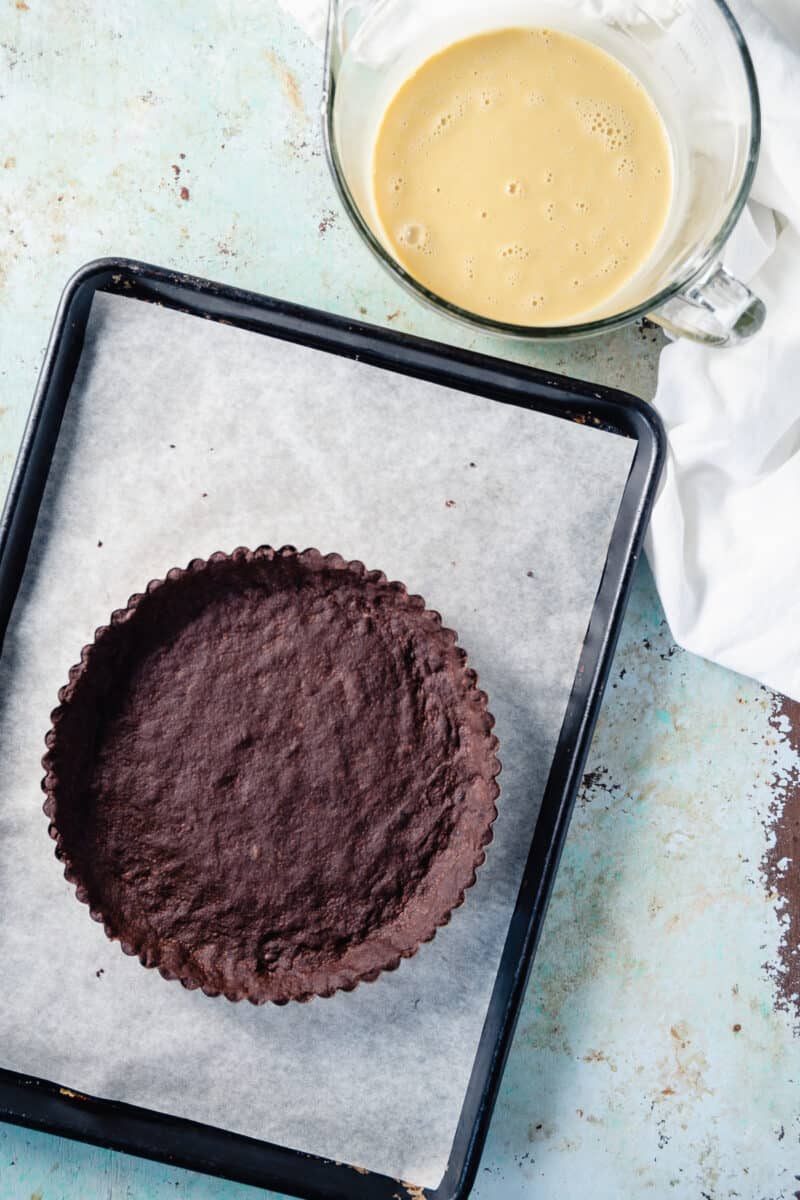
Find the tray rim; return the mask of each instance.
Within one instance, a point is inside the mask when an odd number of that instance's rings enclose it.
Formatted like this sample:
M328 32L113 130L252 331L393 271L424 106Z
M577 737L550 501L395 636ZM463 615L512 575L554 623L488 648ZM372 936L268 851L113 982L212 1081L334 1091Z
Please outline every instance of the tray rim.
M370 363L386 369L618 433L637 442L548 779L451 1150L449 1167L437 1190L422 1189L431 1200L466 1200L475 1178L555 876L666 453L666 438L657 412L644 401L628 393L432 341L127 258L108 257L89 262L72 275L61 295L0 520L0 649L26 561L94 295L98 290L115 292ZM3 1120L245 1183L279 1190L310 1200L385 1200L414 1195L401 1181L193 1121L120 1102L89 1097L60 1084L0 1068L0 1116Z

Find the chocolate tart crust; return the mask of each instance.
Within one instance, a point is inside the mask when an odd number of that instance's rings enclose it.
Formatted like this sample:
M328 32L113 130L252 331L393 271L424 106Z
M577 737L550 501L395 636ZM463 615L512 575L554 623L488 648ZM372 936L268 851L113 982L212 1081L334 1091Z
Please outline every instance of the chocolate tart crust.
M232 1000L283 1003L350 989L396 967L451 918L484 859L499 794L494 720L453 632L406 587L337 555L265 546L197 560L150 584L98 630L61 690L46 739L44 807L66 877L110 938L168 979Z

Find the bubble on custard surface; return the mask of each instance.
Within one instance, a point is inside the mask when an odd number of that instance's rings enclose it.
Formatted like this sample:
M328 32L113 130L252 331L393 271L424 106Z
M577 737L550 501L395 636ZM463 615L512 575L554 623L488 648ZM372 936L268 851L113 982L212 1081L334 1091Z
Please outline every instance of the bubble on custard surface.
M528 105L532 107L540 107L546 105L546 98L543 92L535 89L528 92L526 97Z
M424 248L428 240L428 232L425 226L417 222L407 222L401 229L398 236L398 239L402 245L412 249L420 250Z
M523 188L520 182L516 179L508 180L505 186L505 190L506 194L512 197L521 196Z
M589 204L584 200L580 199L576 199L573 204L575 210L579 215L586 216L589 212Z
M598 270L598 274L603 275L609 274L616 270L619 266L619 259L616 257L610 257L602 264L600 266Z
M543 177L543 182L548 185L552 184L554 179L554 172L548 168L544 170Z
M495 87L493 88L485 88L481 89L478 95L479 104L479 108L485 110L491 108L494 103L502 99L503 94L501 89Z
M631 135L631 125L620 106L583 97L575 99L574 103L578 116L586 131L600 138L609 150L616 150L624 147L629 143Z

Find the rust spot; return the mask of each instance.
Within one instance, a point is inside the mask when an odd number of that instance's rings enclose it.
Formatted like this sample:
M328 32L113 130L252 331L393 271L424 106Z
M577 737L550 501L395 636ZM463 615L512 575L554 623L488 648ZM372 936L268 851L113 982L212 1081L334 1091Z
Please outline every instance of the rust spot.
M12 169L16 167L16 157L12 155L5 158L3 165L4 169Z
M174 174L174 178L177 179L179 178L181 172L181 168L178 164L172 163L171 168Z
M190 193L188 187L182 186L180 190L180 196L181 200L186 201L190 200Z
M762 863L762 869L768 889L777 897L776 905L782 928L777 964L768 964L766 968L776 988L776 1006L783 1011L792 1012L800 1021L800 874L797 869L800 864L800 702L773 694L769 721L778 736L776 750L789 748L794 760L788 768L778 769L777 761L774 782L775 797L767 823L772 843Z
M323 215L318 226L319 233L322 237L329 229L335 225L336 219L336 211L328 209Z
M586 773L583 778L582 787L584 794L592 791L610 794L621 791L621 785L611 781L611 776L607 767L601 765L593 770Z
M693 1046L691 1032L687 1023L681 1020L670 1027L671 1046L672 1052L671 1060L664 1060L659 1064L662 1070L668 1071L671 1077L659 1091L660 1096L668 1095L691 1096L698 1099L702 1096L711 1093L705 1081L705 1074L709 1066L706 1056Z
M386 320L391 322L395 320L399 317L401 313L401 309L397 309L392 312L386 315Z
M86 1101L90 1098L84 1094L76 1092L68 1088L63 1087L59 1087L59 1093L65 1097L77 1100Z
M445 501L445 507L449 508L453 508L456 506L456 502L450 498Z
M186 154L182 152L178 156L180 160L185 160L186 156Z
M612 1072L616 1072L618 1067L606 1055L602 1050L590 1050L587 1054L583 1056L583 1061L589 1063L603 1063L607 1064Z
M29 6L26 2L26 0L16 0L16 6L17 10L24 11L29 11Z
M367 1175L370 1173L368 1169L358 1165L352 1165L352 1169L356 1172L362 1175Z
M298 116L304 119L307 117L301 89L296 76L273 50L269 50L264 52L267 60L280 81L287 99L290 105Z
M741 1031L742 1027L740 1023L736 1023L732 1027L733 1034L737 1034Z

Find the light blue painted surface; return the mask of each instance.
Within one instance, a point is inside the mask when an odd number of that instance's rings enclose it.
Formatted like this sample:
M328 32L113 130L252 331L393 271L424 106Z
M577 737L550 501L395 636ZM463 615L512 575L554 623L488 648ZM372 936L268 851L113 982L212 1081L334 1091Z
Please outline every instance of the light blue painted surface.
M775 963L781 931L775 903L762 874L770 821L799 765L774 698L756 685L673 649L648 572L640 568L613 675L479 1176L476 1200L610 1200L668 1196L681 1200L788 1200L800 1191L800 1047L765 964ZM268 0L255 5L216 0L122 4L88 0L0 0L0 487L7 482L60 289L73 268L100 254L125 254L652 395L658 335L637 328L584 346L539 348L473 338L416 306L374 265L339 213L323 163L317 127L321 56ZM246 1200L266 1193L0 1125L0 1200Z

